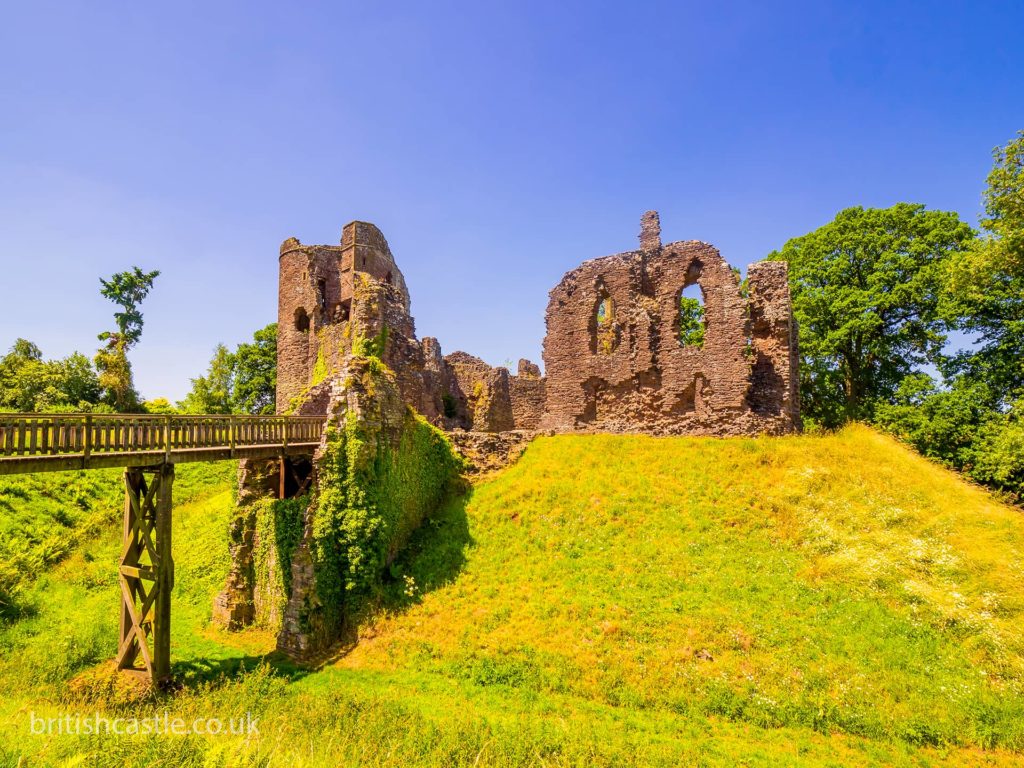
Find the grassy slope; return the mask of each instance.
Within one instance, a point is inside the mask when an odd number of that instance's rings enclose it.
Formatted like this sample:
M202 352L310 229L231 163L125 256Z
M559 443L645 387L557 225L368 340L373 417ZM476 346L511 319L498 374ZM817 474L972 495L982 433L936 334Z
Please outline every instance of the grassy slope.
M114 532L86 546L39 583L32 597L39 612L0 632L0 725L1 765L23 753L49 764L82 754L102 764L254 764L533 764L809 764L1018 764L1024 751L1023 515L868 429L852 428L836 436L729 441L608 436L544 438L533 444L518 465L448 506L417 535L387 591L384 610L362 626L360 644L326 668L306 674L272 657L260 664L273 639L255 631L231 637L207 628L210 600L224 580L230 493L224 490L177 509L174 653L185 690L142 710L229 717L249 709L260 716L261 738L197 737L121 741L27 736L26 712L119 711L116 697L88 679L68 695L67 678L113 653L117 598L111 583L117 544Z

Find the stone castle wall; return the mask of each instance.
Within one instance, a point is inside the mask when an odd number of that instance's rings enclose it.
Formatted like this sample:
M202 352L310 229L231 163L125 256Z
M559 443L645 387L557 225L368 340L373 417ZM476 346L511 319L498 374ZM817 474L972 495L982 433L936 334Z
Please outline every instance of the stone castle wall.
M381 342L378 353L396 375L404 399L432 423L443 428L485 432L517 430L594 430L716 435L782 433L799 428L797 337L784 262L761 262L750 266L746 288L714 247L696 240L661 244L659 215L651 210L642 217L639 250L588 261L566 274L550 295L544 353L546 376L531 362L521 359L516 375L461 351L444 356L436 338L417 339L405 280L382 233L372 224L354 221L344 227L339 245L304 246L292 237L280 249L278 411L321 412L326 405L324 383L340 369L357 340ZM704 312L704 339L701 345L684 344L680 336L680 294L687 286L699 286Z
M657 213L649 212L642 218L641 249L589 261L568 273L550 294L544 350L546 373L546 409L540 427L557 430L647 431L664 434L728 435L790 432L798 427L796 336L784 262L764 262L750 266L749 299L742 290L739 278L714 247L694 240L661 245ZM704 335L703 344L685 343L681 336L681 291L695 284L703 295Z

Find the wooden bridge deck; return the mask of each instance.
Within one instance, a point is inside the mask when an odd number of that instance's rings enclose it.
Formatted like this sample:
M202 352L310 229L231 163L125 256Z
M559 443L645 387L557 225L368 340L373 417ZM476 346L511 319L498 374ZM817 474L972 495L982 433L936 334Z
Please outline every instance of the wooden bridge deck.
M266 458L311 455L319 443L325 420L322 416L162 415L93 414L0 414L0 475L114 467L138 467L247 458Z

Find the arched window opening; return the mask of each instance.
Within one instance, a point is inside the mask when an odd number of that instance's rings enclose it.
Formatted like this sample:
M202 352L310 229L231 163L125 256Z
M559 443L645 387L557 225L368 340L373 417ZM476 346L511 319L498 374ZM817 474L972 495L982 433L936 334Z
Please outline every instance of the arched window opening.
M310 327L310 321L307 313L304 308L300 307L296 309L294 317L294 325L296 330L300 332L308 332Z
M384 281L386 284L390 285L393 283L393 279L392 272L388 271L385 276Z
M592 352L607 355L615 351L618 341L618 329L615 319L614 303L607 290L603 285L598 285L598 300L594 311L593 324L593 339Z
M702 347L705 339L706 323L703 292L699 284L694 283L685 287L681 292L679 299L679 339L682 346Z

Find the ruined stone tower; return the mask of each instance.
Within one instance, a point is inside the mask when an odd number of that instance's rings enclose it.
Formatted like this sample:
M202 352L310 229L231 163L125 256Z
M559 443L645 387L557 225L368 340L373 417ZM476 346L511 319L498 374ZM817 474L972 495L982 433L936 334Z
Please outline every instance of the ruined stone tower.
M389 299L398 303L408 315L410 301L404 278L396 264L386 240L378 228L370 223L354 221L343 228L340 246L302 245L297 238L289 238L281 245L279 263L278 352L277 412L286 411L292 401L310 387L321 372L315 371L319 359L326 366L335 361L324 358L324 353L337 352L337 348L325 350L324 339L326 329L351 321L353 302L357 289L358 274L362 273L391 288Z
M373 224L356 221L344 226L340 246L301 244L295 237L285 240L280 250L279 273L277 412L322 413L326 407L328 384L356 343L372 341L381 348L374 350L395 374L404 400L432 423L445 428L482 432L535 429L543 411L544 383L537 366L523 359L515 376L504 367L494 367L462 351L443 356L439 342L431 337L417 340L406 282L381 231Z

